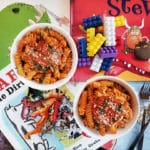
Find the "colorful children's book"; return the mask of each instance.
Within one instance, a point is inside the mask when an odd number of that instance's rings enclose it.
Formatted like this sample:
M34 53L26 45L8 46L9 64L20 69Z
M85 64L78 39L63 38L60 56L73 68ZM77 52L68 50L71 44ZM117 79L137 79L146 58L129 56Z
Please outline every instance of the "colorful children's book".
M139 1L137 0L123 1L125 0L119 1L114 1L110 0L106 1L94 0L93 1L87 0L71 0L71 33L75 40L77 42L79 38L84 37L86 37L85 31L83 31L84 20L93 16L101 16L102 20L102 27L104 24L104 17L108 17L112 16L116 18L119 17L123 16L126 23L122 24L119 25L121 26L116 26L116 31L115 29L116 37L116 47L118 51L118 54L116 58L113 63L113 70L110 69L107 73L108 74L115 75L119 75L124 73L127 71L131 73L132 74L127 74L128 76L132 76L134 81L135 79L136 81L137 75L141 76L141 81L143 77L150 78L150 60L149 62L150 54L150 45L149 41L150 37L150 22L147 20L150 20L150 1L148 0L143 0ZM134 50L126 52L127 43L128 39L131 39L127 36L131 31L131 29L135 28L135 32L136 31L140 28L142 40L144 40L148 43L143 46L139 45L138 50ZM87 67L78 67L77 71L73 79L74 80L83 80L87 77L94 75L94 72L89 69L89 67L85 66ZM83 76L79 79L81 73L85 74L84 75L84 79ZM98 32L104 33L102 30ZM99 27L98 27L98 29L103 29ZM148 55L146 56L143 58L144 55ZM83 28L80 27L82 26Z
M1 131L12 145L14 149L39 150L52 150L57 149L61 150L66 149L72 150L79 149L96 149L106 142L100 139L90 137L80 129L75 120L73 116L73 102L75 94L73 91L76 91L75 87L67 85L51 91L40 91L26 86L26 84L19 80L15 73L13 68L10 62L9 53L8 49L11 45L16 35L24 28L29 25L33 22L47 22L62 26L63 27L68 30L69 28L69 12L69 8L70 4L69 1L65 3L66 8L61 5L64 1L59 2L59 1L54 2L53 0L47 1L40 0L36 1L25 0L20 2L13 0L0 0L0 23L1 25L0 32L0 73L0 129ZM51 105L47 103L54 101L46 96L48 93L56 96L64 95L66 96L61 97L61 101L57 101L57 103ZM39 115L42 110L44 115L40 116L38 115L32 117L28 114L36 111ZM37 17L38 13L42 9L43 14L39 17ZM45 103L48 106L46 110L51 110L50 112L46 111L44 107ZM46 116L47 121L42 122ZM56 11L53 7L54 6L58 8ZM53 13L53 9L55 10Z

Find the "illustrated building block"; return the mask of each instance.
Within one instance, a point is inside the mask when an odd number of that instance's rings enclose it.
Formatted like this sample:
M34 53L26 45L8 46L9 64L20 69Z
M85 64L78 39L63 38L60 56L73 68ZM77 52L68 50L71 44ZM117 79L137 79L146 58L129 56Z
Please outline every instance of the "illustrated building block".
M115 20L115 27L118 27L125 26L125 17L123 16L116 16L114 22ZM102 26L98 26L96 30L98 32L103 32L104 30L104 26L100 25Z
M99 51L99 53L98 53L100 58L107 58L116 57L117 53L117 49L113 46L103 46L105 47L101 47Z
M123 16L118 16L116 17L115 18L115 27L118 27L125 26L125 17Z
M103 61L104 60L97 55L95 55L92 62L90 69L91 70L96 71L94 72L99 72L100 69Z
M82 58L87 57L87 52L86 48L87 44L86 38L81 38L79 39L78 40L78 45L79 53L79 57Z
M94 36L95 38L95 28L94 27L90 27L92 28L88 28L86 31L86 34L87 42L90 42L91 41Z
M92 38L92 40L88 43L87 44L87 55L90 56L94 56L97 52L101 46L102 46L106 39L102 34L98 33L97 35L96 33L96 36Z
M91 59L87 57L88 58L78 58L78 65L79 67L84 66L91 66Z
M115 46L116 44L116 40L115 25L115 17L104 17L104 36L106 37L105 46Z
M107 72L107 70L108 72L112 64L113 60L113 58L104 58L101 66L100 70L103 70Z
M102 25L102 21L101 16L97 15L98 16L93 16L88 18L84 18L83 21L83 25L85 29L92 27L96 27Z

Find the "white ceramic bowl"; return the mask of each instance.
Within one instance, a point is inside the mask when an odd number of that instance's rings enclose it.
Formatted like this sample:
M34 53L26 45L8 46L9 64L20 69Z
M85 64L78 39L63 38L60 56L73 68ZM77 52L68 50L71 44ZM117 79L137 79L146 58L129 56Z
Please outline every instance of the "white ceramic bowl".
M17 75L20 79L22 81L28 86L36 89L43 90L48 90L57 88L67 83L71 78L75 72L76 68L77 68L77 64L78 58L77 49L75 44L72 38L65 30L58 26L52 24L46 23L36 23L38 24L34 24L28 27L27 27L20 32L14 40L11 49L10 56L11 62L15 71ZM68 44L72 51L72 67L68 74L65 78L58 80L54 83L50 84L41 84L23 77L24 76L19 75L17 71L16 66L14 59L14 55L17 50L17 47L18 43L20 40L27 32L32 31L38 28L44 28L47 27L54 30L58 32L65 37L65 38L68 43Z
M90 79L84 83L82 84L77 93L74 102L73 107L73 111L75 119L77 123L81 129L82 130L87 134L92 137L96 137L101 139L108 140L118 138L126 134L127 133L133 128L137 121L140 109L139 100L137 95L134 89L125 81L119 78L111 76L97 76ZM118 128L117 133L115 134L105 132L107 133L104 136L100 135L100 134L96 129L92 129L84 125L83 122L78 113L78 101L82 92L88 84L94 81L98 81L99 80L109 80L115 82L119 84L123 87L128 91L132 98L131 105L133 113L133 117L125 126L125 128Z

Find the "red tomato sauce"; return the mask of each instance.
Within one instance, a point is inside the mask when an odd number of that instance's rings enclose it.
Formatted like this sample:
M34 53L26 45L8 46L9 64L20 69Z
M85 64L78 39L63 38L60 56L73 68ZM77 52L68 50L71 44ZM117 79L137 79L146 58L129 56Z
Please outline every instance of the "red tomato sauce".
M117 120L121 119L122 113L124 113L124 112L121 102L118 101L111 98L107 96L103 96L98 99L99 100L94 100L92 106L94 120L99 124L103 124L108 126L114 124L114 122L119 121Z

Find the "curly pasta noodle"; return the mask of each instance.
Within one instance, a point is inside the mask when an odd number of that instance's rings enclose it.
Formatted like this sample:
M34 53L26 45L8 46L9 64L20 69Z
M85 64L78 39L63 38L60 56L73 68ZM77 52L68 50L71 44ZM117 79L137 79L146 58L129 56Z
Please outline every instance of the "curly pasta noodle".
M118 128L124 128L125 126L133 116L132 108L131 105L131 101L132 99L130 95L126 89L122 86L112 81L106 80L98 80L100 81L95 81L87 85L84 90L83 90L79 99L78 106L78 113L81 118L83 121L84 125L97 130L99 130L100 135L104 136L107 132L109 132L113 134L117 133Z
M18 72L21 76L25 77L25 73L22 66L21 59L21 55L17 53L14 55L15 62L17 67Z
M93 85L89 85L89 87L87 89L87 96L88 102L92 102L93 98L94 94L95 96L93 89Z
M84 115L85 113L85 111L87 103L87 98L88 94L87 96L87 91L84 91L81 96L79 100L79 107L78 111L79 115Z
M94 128L94 121L92 117L92 109L90 101L86 106L85 114L87 121L87 123L88 127L93 128Z
M38 83L49 84L54 83L59 80L65 78L71 69L72 65L72 52L65 37L56 31L50 28L46 27L44 28L38 28L33 30L26 33L23 38L19 41L16 53L14 54L14 58L17 70L20 75L30 80L34 81Z

